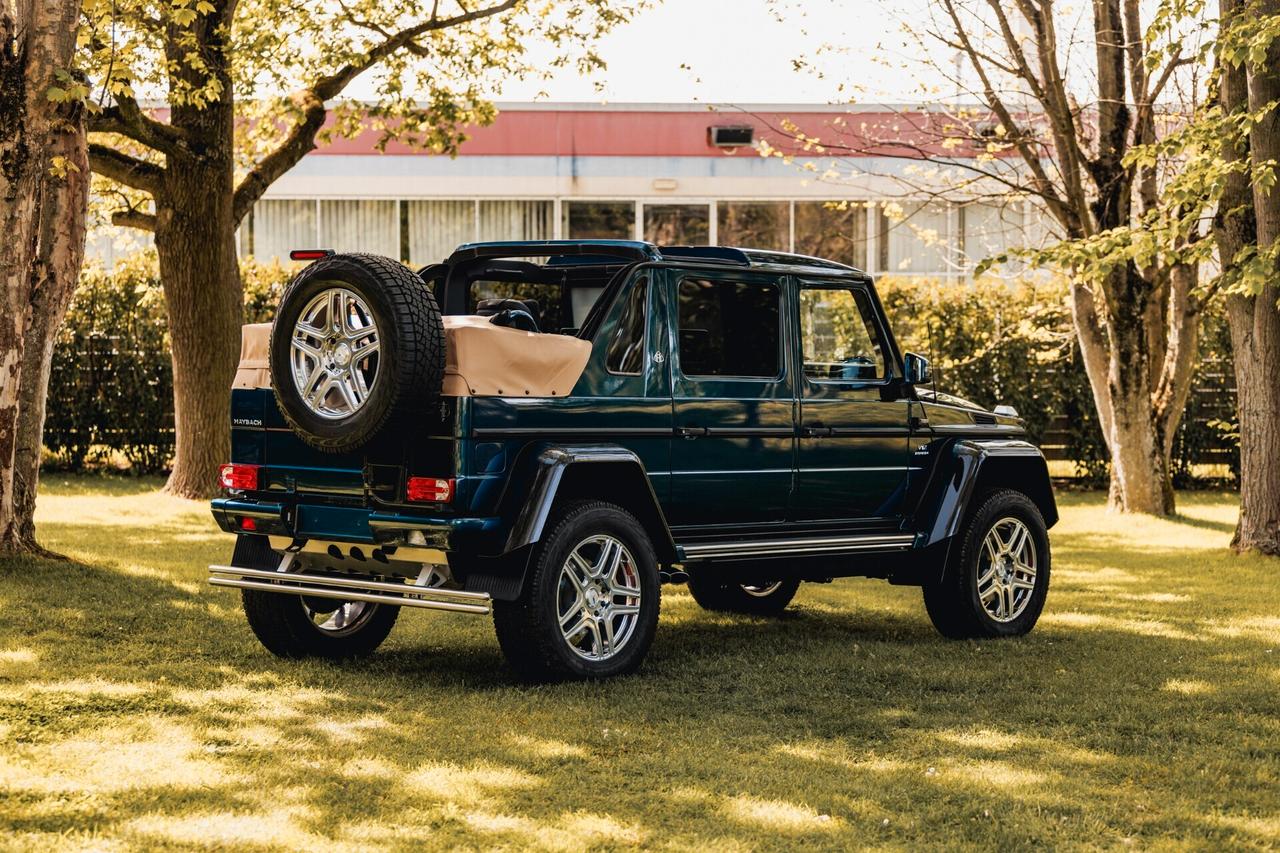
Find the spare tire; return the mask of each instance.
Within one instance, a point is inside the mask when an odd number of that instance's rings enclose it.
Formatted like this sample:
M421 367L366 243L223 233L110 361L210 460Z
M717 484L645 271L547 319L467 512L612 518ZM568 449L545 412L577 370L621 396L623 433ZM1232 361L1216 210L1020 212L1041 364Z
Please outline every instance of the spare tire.
M269 367L276 399L288 423L307 444L322 451L337 453L358 449L373 438L427 412L439 398L445 361L445 339L439 308L429 288L417 275L395 260L371 254L333 254L300 271L285 290L272 328Z

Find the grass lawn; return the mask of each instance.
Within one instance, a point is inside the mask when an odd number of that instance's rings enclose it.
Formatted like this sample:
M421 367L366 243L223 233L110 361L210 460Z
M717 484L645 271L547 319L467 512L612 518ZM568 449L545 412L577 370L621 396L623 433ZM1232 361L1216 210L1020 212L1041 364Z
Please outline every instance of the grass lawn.
M1280 563L1227 553L1235 510L1230 495L1181 494L1177 521L1108 516L1098 495L1064 495L1048 607L1035 633L1023 640L975 643L944 642L928 624L917 590L857 579L803 587L787 617L774 621L704 614L680 588L666 588L657 641L640 675L609 683L529 687L512 684L486 618L408 611L380 653L362 666L280 662L261 649L243 620L236 592L207 587L205 565L227 559L231 540L215 529L204 505L159 496L152 482L48 477L38 519L45 543L76 558L75 564L0 561L0 849L122 848L367 849L420 847L595 849L638 845L673 849L1121 847L1276 848L1280 835Z

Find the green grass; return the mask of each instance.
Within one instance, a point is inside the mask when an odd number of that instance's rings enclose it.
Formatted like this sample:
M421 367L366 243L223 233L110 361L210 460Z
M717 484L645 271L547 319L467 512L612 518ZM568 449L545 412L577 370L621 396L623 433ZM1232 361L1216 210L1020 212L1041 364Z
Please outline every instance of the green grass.
M774 621L704 614L681 589L667 588L657 641L640 675L610 683L528 687L512 683L485 618L408 612L381 652L363 666L281 662L262 651L243 620L235 594L205 585L205 564L226 560L231 542L215 530L204 506L158 495L142 484L51 476L41 502L40 529L45 542L77 562L0 561L0 849L72 848L403 849L419 847L766 849L782 846L1023 849L1035 847L1275 848L1280 835L1280 562L1231 556L1225 548L1236 513L1230 495L1183 494L1177 521L1121 518L1106 514L1097 495L1064 494L1048 608L1036 632L1021 641L958 643L939 640L925 618L918 591L860 579L804 587L786 618Z

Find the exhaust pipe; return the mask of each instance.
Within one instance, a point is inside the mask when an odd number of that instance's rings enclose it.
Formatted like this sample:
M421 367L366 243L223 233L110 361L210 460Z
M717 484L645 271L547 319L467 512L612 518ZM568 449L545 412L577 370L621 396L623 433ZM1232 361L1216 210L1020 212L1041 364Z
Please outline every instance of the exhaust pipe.
M465 613L486 614L491 613L491 600L488 593L453 590L420 586L402 582L377 581L347 576L311 573L270 571L230 566L210 565L210 585L293 595L300 595Z

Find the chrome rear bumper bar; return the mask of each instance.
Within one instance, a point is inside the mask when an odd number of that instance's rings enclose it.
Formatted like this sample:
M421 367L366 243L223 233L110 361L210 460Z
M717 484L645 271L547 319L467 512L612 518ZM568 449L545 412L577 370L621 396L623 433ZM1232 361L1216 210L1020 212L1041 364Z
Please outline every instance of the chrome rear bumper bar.
M228 566L210 565L210 583L214 586L256 590L283 594L300 595L465 613L486 614L491 613L491 600L488 593L463 591L420 586L402 582L376 581L342 575L271 571Z

